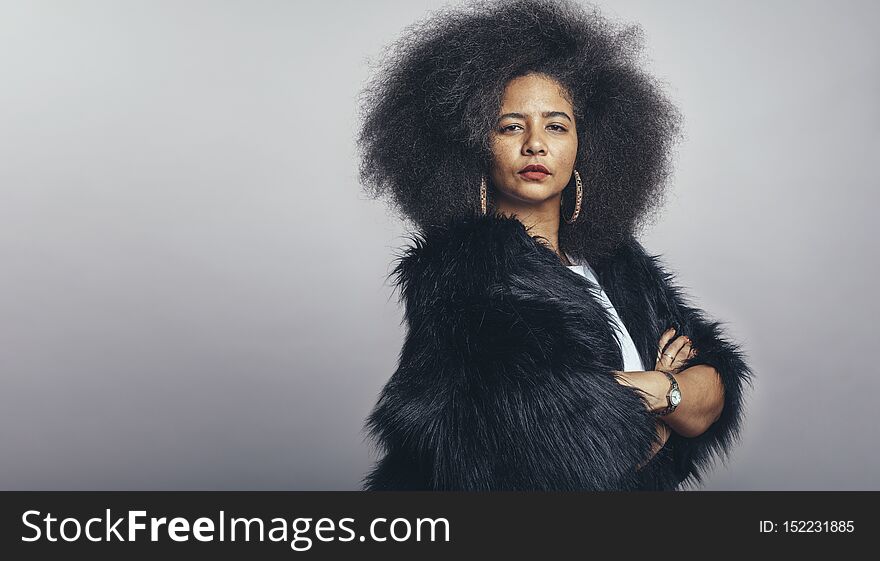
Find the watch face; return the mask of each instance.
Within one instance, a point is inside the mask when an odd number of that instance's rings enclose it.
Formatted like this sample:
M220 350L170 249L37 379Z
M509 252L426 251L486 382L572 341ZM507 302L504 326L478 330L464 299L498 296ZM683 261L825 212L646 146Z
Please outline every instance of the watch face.
M670 394L670 401L672 405L678 405L681 401L681 395L680 390L676 389L674 389Z

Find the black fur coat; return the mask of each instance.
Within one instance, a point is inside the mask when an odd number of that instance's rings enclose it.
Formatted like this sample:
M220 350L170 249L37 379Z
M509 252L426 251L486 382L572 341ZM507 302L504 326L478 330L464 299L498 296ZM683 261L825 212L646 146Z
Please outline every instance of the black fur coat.
M488 216L456 221L415 235L392 273L405 306L407 331L397 369L387 381L365 427L384 454L363 480L365 490L671 490L700 483L702 474L718 458L724 458L739 435L744 385L752 378L743 354L702 311L689 306L672 279L632 236L609 259L590 264L634 341L645 368L654 368L660 334L669 326L690 337L698 353L684 365L709 364L718 371L726 389L722 416L702 435L689 439L674 433L655 457L638 471L656 438L655 421L636 389L618 383L611 372L623 369L623 359L607 312L588 290L596 285L562 265L555 253L531 237L517 219Z

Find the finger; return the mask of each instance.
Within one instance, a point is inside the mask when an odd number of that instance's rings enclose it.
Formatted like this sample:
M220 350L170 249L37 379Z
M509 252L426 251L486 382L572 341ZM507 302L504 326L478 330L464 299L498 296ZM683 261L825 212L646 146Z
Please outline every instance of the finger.
M659 342L659 353L663 350L675 334L675 328L671 327L664 331L661 335Z
M661 426L662 433L667 437L672 434L671 433L671 428L662 420L658 422Z
M662 351L661 362L658 369L673 370L680 368L683 363L685 355L678 356L684 347L689 343L689 339L685 336L679 336L668 345L664 351Z
M677 369L681 368L688 359L690 355L692 348L690 341L688 341L678 352L672 365L673 369Z
M668 344L665 348L661 350L657 360L662 364L668 366L673 362L682 346L687 342L687 338L683 336L680 336Z
M670 356L674 359L682 348L690 341L686 336L679 336L672 341L663 352L664 355Z
M658 442L662 445L666 443L669 438L671 434L671 430L666 423L658 420L657 423L656 430L658 438Z
M675 329L671 327L664 331L661 335L659 342L655 364L656 364L655 369L660 369L661 366L663 366L665 360L662 354L664 350L675 333Z
M692 343L688 340L680 349L676 356L676 360L684 361L689 357L692 350Z
M658 354L654 369L660 371L665 371L671 369L671 360L668 356Z

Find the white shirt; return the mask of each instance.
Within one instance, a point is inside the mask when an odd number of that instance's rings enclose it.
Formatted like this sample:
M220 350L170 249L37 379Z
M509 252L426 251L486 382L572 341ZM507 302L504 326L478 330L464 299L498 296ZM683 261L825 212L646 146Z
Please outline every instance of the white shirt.
M588 262L581 264L568 266L569 269L583 276L596 284L598 290L592 293L611 315L613 322L612 326L621 348L624 365L623 371L644 371L645 369L632 339L607 295L597 279L595 272ZM577 262L565 253L571 263Z

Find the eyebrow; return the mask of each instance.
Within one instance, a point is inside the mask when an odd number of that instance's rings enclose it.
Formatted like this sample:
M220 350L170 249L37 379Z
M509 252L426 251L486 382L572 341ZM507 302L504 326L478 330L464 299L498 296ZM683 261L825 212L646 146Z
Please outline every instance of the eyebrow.
M544 118L557 117L563 117L570 121L568 122L573 122L571 118L567 113L560 111L546 111L541 113ZM497 119L500 121L506 118L515 118L525 120L527 115L521 113L514 112L510 113L506 113L502 115Z

